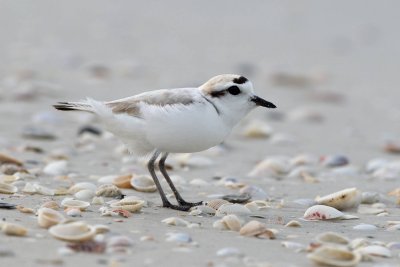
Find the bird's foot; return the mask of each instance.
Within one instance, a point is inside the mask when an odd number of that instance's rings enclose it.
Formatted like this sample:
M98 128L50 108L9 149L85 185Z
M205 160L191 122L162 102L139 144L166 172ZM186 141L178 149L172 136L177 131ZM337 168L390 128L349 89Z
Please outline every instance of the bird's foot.
M185 211L189 211L192 206L188 205L176 205L172 204L169 202L164 202L163 205L163 207L172 209L176 210Z
M193 202L186 202L186 201L182 199L178 199L177 202L178 200L179 205L184 206L191 206L189 207L199 206L203 204L203 201L197 202L191 203Z

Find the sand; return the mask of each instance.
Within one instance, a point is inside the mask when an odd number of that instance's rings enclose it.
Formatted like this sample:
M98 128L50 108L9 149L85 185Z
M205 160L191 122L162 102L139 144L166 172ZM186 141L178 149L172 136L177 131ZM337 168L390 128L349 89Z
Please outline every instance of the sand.
M215 230L212 225L219 218L191 216L187 213L161 208L158 193L142 193L124 189L125 194L139 196L150 203L141 212L129 218L101 217L96 206L91 206L80 219L92 224L107 224L112 233L128 236L136 243L125 253L88 254L82 253L65 256L58 252L66 243L52 238L45 229L39 227L33 214L24 214L14 210L0 210L3 221L19 223L29 229L28 237L13 237L0 235L0 247L13 252L13 256L0 256L0 265L35 266L63 265L67 266L311 266L305 252L297 253L281 246L281 242L289 240L308 245L317 234L328 231L338 232L350 238L360 237L383 242L399 241L397 232L386 231L387 221L400 219L399 207L390 199L386 202L388 215L384 217L359 214L354 210L347 212L359 216L359 220L304 222L300 220L307 207L294 204L294 199L311 198L355 186L362 192L371 191L384 195L399 186L399 176L389 180L374 178L364 172L365 163L374 158L398 160L398 155L383 150L386 140L400 141L399 106L400 93L397 75L399 67L398 2L351 1L346 3L311 1L256 1L251 3L242 1L194 2L169 1L145 4L131 1L3 1L0 10L0 151L25 161L26 168L43 168L52 152L61 151L68 156L68 172L75 173L72 182L95 181L93 177L124 173L129 170L146 175L146 168L141 164L122 160L123 156L113 151L121 144L112 137L93 141L94 146L87 146L87 151L77 148L77 130L84 125L90 124L102 128L91 118L84 115L56 112L50 105L58 101L83 99L88 96L101 100L111 100L154 89L199 85L214 75L225 73L241 73L253 82L257 93L278 106L276 111L258 109L245 118L226 141L226 149L219 155L202 154L213 161L211 166L171 170L170 174L182 176L187 182L181 189L183 196L190 200L207 200L214 194L231 194L239 191L215 185L215 177L231 176L246 184L260 186L275 203L285 202L282 208L264 210L262 222L279 231L276 241L240 237L237 232ZM345 155L360 172L318 179L319 183L306 183L302 179L267 177L254 178L247 175L257 163L267 157L278 156L293 157L302 153L322 156L338 154ZM271 138L252 139L241 136L246 123L258 118L275 130ZM37 209L47 198L61 201L62 197L0 195L2 201ZM22 137L22 133L30 124L55 134L56 140L34 140ZM161 219L175 216L200 225L199 229L162 225ZM166 232L186 232L195 242L184 245L166 242ZM373 262L363 262L358 266L399 266L399 250L389 259L375 258ZM224 247L237 247L245 257L219 258L215 252ZM55 189L61 182L53 177L41 175L37 181ZM353 227L361 223L375 224L379 229L369 232L354 231ZM44 155L19 150L24 144L44 149ZM299 228L285 228L282 222L298 219L303 225ZM203 179L210 186L197 187L188 183L194 179ZM145 235L153 236L155 241L139 241ZM284 141L272 141L283 134ZM282 73L291 79L278 79Z

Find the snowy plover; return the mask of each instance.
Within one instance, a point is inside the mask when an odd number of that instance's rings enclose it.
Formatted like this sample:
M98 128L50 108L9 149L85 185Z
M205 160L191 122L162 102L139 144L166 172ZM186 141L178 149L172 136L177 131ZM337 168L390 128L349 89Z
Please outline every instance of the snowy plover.
M53 106L59 110L74 110L90 112L96 114L107 129L121 139L127 146L130 151L138 156L151 156L147 166L160 194L164 207L181 210L187 210L194 206L199 205L203 202L194 203L186 202L179 194L167 173L165 167L165 162L169 153L188 153L202 151L219 144L224 141L235 125L248 113L257 106L261 106L275 109L275 105L255 95L253 91L252 83L242 76L230 74L216 76L197 88L164 89L152 91L121 99L108 102L101 102L90 99L80 102L60 102ZM173 192L179 205L171 205L165 194L156 175L155 168L156 159L160 156L159 168Z

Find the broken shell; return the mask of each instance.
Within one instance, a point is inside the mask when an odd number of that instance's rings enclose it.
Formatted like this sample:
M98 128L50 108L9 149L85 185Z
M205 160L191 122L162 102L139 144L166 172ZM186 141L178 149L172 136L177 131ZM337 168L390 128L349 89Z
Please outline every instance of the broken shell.
M285 241L281 242L281 243L283 247L295 250L296 252L300 252L305 251L306 247L302 244L297 242L288 241Z
M188 221L175 217L170 217L168 218L167 218L161 221L163 223L168 224L166 225L181 226L188 226L190 223Z
M51 196L55 195L55 191L54 190L38 184L33 184L33 185L35 189L35 193L37 193L43 195Z
M59 212L53 209L43 207L38 210L38 225L44 228L48 228L54 225L61 223L65 220L64 216Z
M96 205L100 205L104 204L104 199L102 197L98 197L94 196L92 199L91 204Z
M0 165L3 164L12 164L20 166L24 165L23 164L21 161L12 157L2 153L0 153Z
M8 184L4 183L0 183L0 194L13 194L17 192L18 190L19 189L15 186Z
M360 191L355 188L348 188L325 196L323 197L317 197L316 200L318 204L333 207L340 210L343 210L356 207L360 204L361 200L361 195Z
M221 221L226 225L227 229L235 231L239 231L241 227L241 222L237 216L233 214L229 214L231 215L227 215L222 218Z
M90 203L85 201L77 200L70 198L66 198L61 202L61 206L68 208L77 208L81 210L85 210L86 208L90 206Z
M208 206L202 205L199 206L191 207L189 215L195 216L207 214L205 215L215 215L216 211L216 210Z
M68 193L70 194L74 194L82 190L87 190L96 191L97 188L95 184L87 182L80 182L75 184L68 189Z
M241 188L239 192L242 194L249 194L253 200L266 200L268 197L267 193L261 188L257 186L252 185L250 186L246 186L242 188Z
M92 239L95 236L96 232L96 228L83 222L72 222L74 223L64 224L60 224L53 226L49 229L49 233L54 237L61 240L65 241L74 242L81 242Z
M390 258L392 255L391 251L387 248L382 246L376 245L369 245L371 246L362 247L357 249L356 252L357 252L363 255L367 255L374 256Z
M80 217L82 213L80 209L78 208L67 208L65 211L66 215L70 217Z
M303 217L307 220L324 220L337 219L343 217L344 214L338 210L334 208L328 206L322 205L314 205L306 210Z
M9 184L14 182L20 179L18 176L14 175L0 175L0 183L4 183Z
M95 194L94 191L93 191L89 189L84 189L79 191L74 194L74 197L80 200L88 200L93 198Z
M221 205L229 203L228 201L221 199L212 199L214 200L207 201L205 205L212 208L216 210L218 210L220 206L223 206Z
M318 248L313 252L307 255L308 258L317 263L325 265L341 267L349 267L356 266L361 260L361 254L352 252L341 248L335 247L323 246Z
M122 193L120 189L116 186L112 184L104 184L99 186L96 192L96 196L111 197L118 197L122 195Z
M251 212L248 208L243 205L238 204L226 203L228 204L224 204L219 207L215 215L220 217L222 216L231 214L242 215L247 215L251 214Z
M63 175L67 173L67 161L63 160L58 160L60 161L55 161L48 164L44 167L43 172L48 175Z
M34 184L28 182L28 184L27 182L22 190L22 192L29 194L34 194L36 193L36 189L34 185Z
M55 210L59 209L60 207L57 202L53 201L48 201L44 203L41 206L41 208L47 208Z
M120 209L132 212L137 212L141 210L141 209L145 203L145 201L135 198L129 197L113 203L109 206L114 209Z
M16 209L21 212L24 213L30 213L32 214L36 212L33 210L33 209L18 205L17 207L16 205Z
M115 178L112 183L119 188L132 188L132 186L130 182L132 177L132 175L123 175Z
M222 199L223 199L231 203L244 203L250 200L251 198L251 196L249 194L245 193L243 194L238 195L236 194L232 194L223 196Z
M157 190L156 186L152 178L146 175L138 175L140 176L135 176L131 178L130 183L133 188L138 191L143 192L153 192L157 191Z
M357 238L350 241L349 245L348 245L351 250L354 250L361 247L364 247L370 244L371 243L367 240L363 238Z
M286 227L301 227L301 226L300 222L299 222L295 220L292 220L288 222L285 226Z
M323 233L319 234L316 238L316 241L319 243L325 243L334 244L345 245L349 244L349 240L345 237L337 233L331 232L325 232L327 233Z
M239 231L240 235L251 237L253 236L261 238L266 238L273 239L276 237L275 236L274 232L269 229L267 229L265 224L258 221L253 220L244 225Z
M8 223L4 223L2 226L2 230L6 235L19 236L26 236L28 231L25 227L16 224Z

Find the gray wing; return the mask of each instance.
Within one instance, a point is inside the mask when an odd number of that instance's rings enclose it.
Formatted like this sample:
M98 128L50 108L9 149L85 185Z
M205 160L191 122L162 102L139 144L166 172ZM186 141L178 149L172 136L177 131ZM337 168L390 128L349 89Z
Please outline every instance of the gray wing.
M197 88L180 88L178 89L164 89L147 92L137 95L130 97L112 101L104 103L111 108L114 114L125 114L137 117L141 117L140 104L144 103L148 105L154 105L163 107L169 105L188 105L199 100L199 92Z

